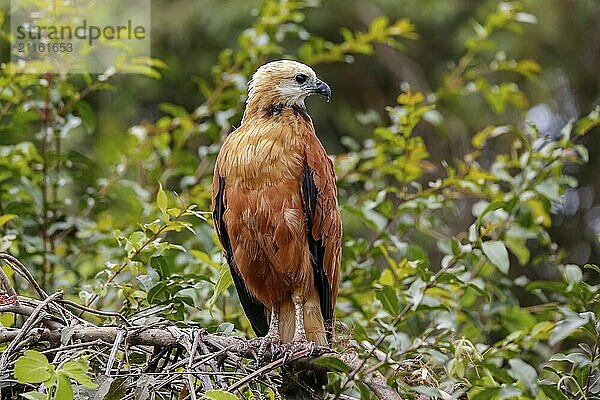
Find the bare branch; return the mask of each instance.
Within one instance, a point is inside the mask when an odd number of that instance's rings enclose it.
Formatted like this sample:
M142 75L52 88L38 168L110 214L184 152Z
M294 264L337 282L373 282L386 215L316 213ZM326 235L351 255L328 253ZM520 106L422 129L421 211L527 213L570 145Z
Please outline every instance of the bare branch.
M52 301L63 296L62 291L58 291L47 298L36 307L27 319L13 340L2 354L0 358L0 370L4 369L8 360L9 355L20 342L20 341L29 331L33 327L44 318L44 308Z
M25 278L27 282L31 284L43 300L48 297L47 293L43 290L25 266L16 258L9 254L5 253L0 253L0 260L2 260L14 270Z
M9 297L14 296L17 294L12 285L9 279L0 266L0 287L3 287Z

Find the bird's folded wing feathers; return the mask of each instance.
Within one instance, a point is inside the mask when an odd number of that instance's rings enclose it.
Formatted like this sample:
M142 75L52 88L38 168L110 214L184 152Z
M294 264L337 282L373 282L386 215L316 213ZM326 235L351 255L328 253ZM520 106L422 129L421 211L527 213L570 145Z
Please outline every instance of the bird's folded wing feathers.
M341 252L341 238L342 232L341 221L337 205L337 190L333 165L315 134L309 136L307 143L305 159L305 170L302 188L303 201L306 214L309 234L309 245L313 266L315 285L319 293L321 310L328 334L328 339L331 340L334 311L339 281L339 268Z
M268 331L268 322L266 317L264 305L254 298L249 292L235 264L233 257L233 253L228 234L226 225L223 216L226 210L225 187L225 179L219 173L217 165L213 179L213 196L212 200L213 204L213 219L218 238L225 252L226 257L229 264L232 277L241 303L245 313L250 322L253 329L257 336L265 336Z

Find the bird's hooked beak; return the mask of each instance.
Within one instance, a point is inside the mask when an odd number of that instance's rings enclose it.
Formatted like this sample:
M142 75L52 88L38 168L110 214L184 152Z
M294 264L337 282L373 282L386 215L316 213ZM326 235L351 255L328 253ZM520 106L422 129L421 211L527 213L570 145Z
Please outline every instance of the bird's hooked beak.
M326 98L327 102L329 102L331 98L331 90L329 86L324 82L320 80L317 79L316 83L315 81L315 86L312 92L323 96Z

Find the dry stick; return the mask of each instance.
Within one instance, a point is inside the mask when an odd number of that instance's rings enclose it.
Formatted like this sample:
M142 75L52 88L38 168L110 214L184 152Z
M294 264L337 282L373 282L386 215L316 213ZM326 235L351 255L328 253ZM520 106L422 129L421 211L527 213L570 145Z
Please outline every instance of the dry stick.
M217 371L218 370L218 366L216 361L214 357L207 361L210 365L213 371ZM209 349L202 339L199 344L200 346L201 351L205 354L209 353ZM218 385L222 388L225 386L224 382L220 376L217 376L216 379ZM200 330L200 335L202 335L206 332ZM209 382L211 388L212 390L212 384Z
M47 293L44 291L33 277L27 268L16 258L9 254L5 253L0 253L0 260L4 260L6 264L10 266L14 270L25 278L33 287L43 300L48 297Z
M220 371L214 372L210 371L190 370L192 371L172 371L167 375L174 375L178 376L191 375L189 374L196 375L194 374L200 375L204 374L209 376L214 375L222 375L233 376L244 375L243 373L239 372ZM111 377L129 377L135 375L147 375L156 376L165 375L165 372L135 372L126 372L122 373L112 374ZM162 386L156 386L154 387L162 388Z
M26 267L15 257L7 253L0 253L0 260L4 260L5 264L12 268L16 272L20 275L33 287L40 297L42 299L46 299L48 295L41 287ZM68 323L68 319L66 314L62 308L57 306L57 309L66 325Z
M134 345L161 346L168 347L182 347L174 336L167 331L160 329L149 329L143 331L133 332L128 335L128 342ZM74 340L80 340L84 342L88 342L100 339L114 344L119 328L115 327L107 327L87 326L85 327L74 327L71 332L71 338ZM60 341L61 332L57 330L53 330L45 329L41 334L41 340L47 340L53 342ZM0 343L15 340L16 337L23 329L16 329L0 333Z
M105 342L99 339L93 341L69 345L65 345L60 347L47 349L48 350L39 351L43 354L47 354L69 350L82 348L86 348L98 345L113 346L113 344Z
M37 342L39 334L39 329L33 328L27 332L28 335L22 339L18 341L12 350L13 353L19 353L21 349L26 348L31 345ZM44 317L44 311L38 315L34 317L35 319L31 321L31 326L33 327L40 324Z
M133 325L120 313L109 311L104 311L98 310L84 306L66 299L60 299L59 303L68 305L86 312L102 316L114 317L119 319L125 324L130 327Z
M194 356L198 347L200 339L200 331L195 328L191 331L193 332L194 339L190 349L189 350L189 355L188 370L192 370ZM197 400L195 391L195 387L192 375L188 375L186 381L188 388L189 393L191 400ZM210 379L203 375L200 377L203 381L203 386L208 389L211 385L210 384ZM205 370L201 363L201 370Z
M228 351L228 349L221 349L214 353L206 354L208 355L194 357L193 363L203 363L207 362L212 359L217 357ZM176 362L166 368L169 373L175 373L174 370L178 368L187 363L190 359L183 359L183 360ZM205 373L209 374L208 372Z
M210 352L208 348L205 344L202 339L204 332L203 330L199 330L197 335L198 337L198 346L203 354L209 354ZM215 362L216 357L212 357L208 359L202 364L205 364L207 363L211 365L213 371L218 371L218 368L216 366L216 360ZM211 381L207 379L205 388L209 390L214 389ZM218 384L221 378L217 374L216 378ZM200 366L203 371L206 371L206 367L204 365Z
M39 319L39 317L43 317L42 313L44 308L51 302L58 298L62 297L63 293L62 291L58 291L47 298L36 307L30 316L29 316L16 336L11 342L0 358L0 371L4 370L9 356L14 349L25 335L30 332L30 330Z
M11 284L9 279L0 266L0 287L4 287L4 289L8 295L10 297L18 295Z
M174 376L170 377L162 383L155 386L157 390L171 383L175 380L177 379L177 375L172 375ZM203 361L201 362L205 362L211 359L211 358L215 358L219 356L225 352L229 350L228 349L224 349L203 358L202 357ZM176 364L178 368L180 366L186 363L184 362L186 361L181 361L180 363L175 364L170 367L174 368ZM171 371L170 370L169 374L177 374L177 372ZM212 374L217 374L221 373L217 371ZM210 375L212 373L206 372L203 373ZM198 371L193 373L198 374ZM188 372L181 372L182 374Z
M260 368L249 375L240 380L228 388L228 392L233 392L243 387L248 383L254 379L260 377L266 373L271 371L283 365L285 357L280 357L280 358ZM304 349L297 352L293 353L289 360L289 361L293 361L309 355L313 351L310 349Z
M6 101L0 110L0 118L2 118L9 110L13 103L11 102L13 101ZM1 90L0 92L1 94Z
M17 303L13 304L4 305L0 306L0 313L5 313L5 312L17 314L25 316L30 316L35 310L35 308L22 304ZM59 330L63 328L64 324L52 319L53 315L45 315L41 322L50 329Z
M79 318L72 313L67 309L61 306L60 303L64 299L57 299L56 301L49 304L49 308L62 316L62 321L58 316L52 315L50 316L53 318L59 323L64 326L69 326L73 325L73 319L78 320L75 322L85 325L93 325L85 320ZM37 307L41 302L40 300L34 299L28 297L22 296L17 297L18 302L31 307Z
M110 373L115 360L120 345L126 335L126 331L123 329L118 329L110 355L106 365L105 374L106 376L110 376Z
M378 399L393 400L403 400L401 396L392 388L388 385L385 377L378 371L374 371L371 373L365 373L362 377L362 382L375 394ZM353 354L344 354L340 355L340 359L350 367L359 370L363 368L364 364L358 357L358 354Z
M266 377L268 384L272 389L275 395L276 400L283 400L281 395L277 389L277 386L272 381L271 377L268 374Z

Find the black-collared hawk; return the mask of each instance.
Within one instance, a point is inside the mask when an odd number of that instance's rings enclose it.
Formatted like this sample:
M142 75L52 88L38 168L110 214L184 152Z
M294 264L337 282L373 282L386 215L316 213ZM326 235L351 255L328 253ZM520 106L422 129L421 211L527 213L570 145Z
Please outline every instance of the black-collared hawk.
M280 343L330 345L333 333L334 311L339 281L342 231L333 165L319 139L304 104L305 98L312 94L322 95L329 99L331 92L329 86L318 78L310 67L296 61L282 60L268 63L258 68L249 83L248 97L241 125L225 139L216 161L213 184L213 216L218 236L225 252L241 304L256 334L276 345Z

